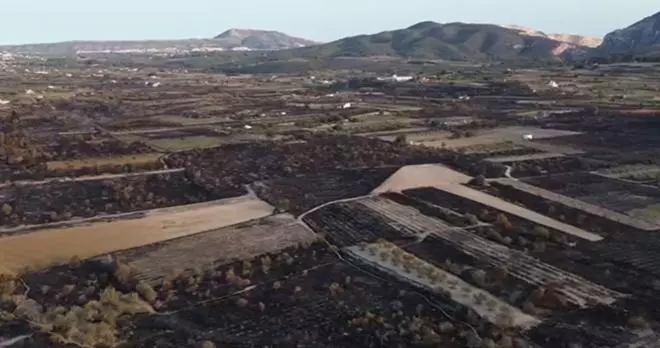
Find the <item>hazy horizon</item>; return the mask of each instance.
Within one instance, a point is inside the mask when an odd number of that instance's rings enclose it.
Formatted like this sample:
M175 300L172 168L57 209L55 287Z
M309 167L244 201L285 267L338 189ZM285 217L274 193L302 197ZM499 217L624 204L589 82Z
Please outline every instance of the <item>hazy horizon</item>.
M180 7L181 2L169 0L144 0L140 1L116 0L107 5L91 7L89 1L71 0L64 2L35 0L28 2L14 2L3 7L4 18L0 23L0 45L97 40L158 40L200 38L211 38L230 28L241 28L275 30L291 35L319 41L331 41L343 37L403 28L422 21L484 23L506 25L511 24L529 27L549 33L568 33L602 38L606 33L629 25L660 10L660 6L650 0L637 0L633 4L610 0L583 0L579 3L566 0L531 4L521 0L505 0L495 1L481 0L465 1L452 4L419 0L385 3L372 0L353 1L337 0L333 2L290 0L223 3L210 0L187 0L184 9Z

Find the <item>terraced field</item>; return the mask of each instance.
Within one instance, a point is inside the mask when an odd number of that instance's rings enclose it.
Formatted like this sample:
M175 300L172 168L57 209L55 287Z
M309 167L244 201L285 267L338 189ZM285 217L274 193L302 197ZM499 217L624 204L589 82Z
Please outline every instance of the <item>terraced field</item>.
M514 327L526 329L538 324L540 320L524 313L519 309L503 302L486 291L476 288L457 277L407 253L393 244L386 242L381 242L358 247L353 247L346 249L351 255L374 267L415 285L433 292L445 292L454 301L473 310L483 318L495 325L505 327ZM415 266L416 272L409 268Z
M372 242L379 238L395 241L405 236L414 236L439 240L443 243L470 257L495 267L507 269L512 276L531 285L556 287L561 294L571 303L582 308L592 303L610 304L624 295L591 282L585 279L542 262L522 252L510 249L505 246L480 237L460 227L452 226L437 218L425 215L413 207L402 205L380 197L374 197L347 203L341 203L339 207L334 205L321 209L318 213L325 213L324 218L315 220L315 229L323 225L331 241L341 246L348 246L363 242ZM367 222L366 216L379 222L379 226ZM328 217L330 213L335 213L334 219ZM340 211L343 215L336 214Z
M446 230L435 232L430 238L439 238L443 242L454 246L464 253L494 266L506 268L511 275L530 284L542 286L557 286L558 291L567 298L569 302L581 307L586 306L590 303L610 304L624 295L590 282L583 278L544 263L528 255L489 241L464 231L456 230Z

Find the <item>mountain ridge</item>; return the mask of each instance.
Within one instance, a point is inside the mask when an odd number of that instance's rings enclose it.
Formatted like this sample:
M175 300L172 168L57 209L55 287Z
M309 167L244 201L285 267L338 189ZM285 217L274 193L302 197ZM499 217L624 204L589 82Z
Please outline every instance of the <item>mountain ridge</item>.
M584 46L572 45L543 36L528 35L520 31L492 24L468 23L456 22L443 24L430 21L424 21L406 28L365 35L347 37L328 43L296 49L274 52L271 56L276 59L297 58L325 58L348 57L389 56L417 59L433 59L467 61L479 61L521 59L559 60L571 50L575 48L584 49Z
M99 53L182 53L200 51L265 50L277 50L295 48L318 43L311 40L291 36L281 32L270 30L248 29L237 29L233 28L227 30L214 38L207 38L163 40L79 40L58 42L0 46L0 52L6 52L20 54L69 55Z

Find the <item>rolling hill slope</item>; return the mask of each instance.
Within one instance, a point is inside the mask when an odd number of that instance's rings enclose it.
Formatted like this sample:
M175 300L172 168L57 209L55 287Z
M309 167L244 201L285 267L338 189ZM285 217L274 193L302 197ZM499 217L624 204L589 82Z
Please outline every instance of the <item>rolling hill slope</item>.
M525 59L558 59L566 50L557 50L563 43L547 37L527 35L516 30L488 24L449 23L422 22L404 29L383 32L371 35L362 35L345 38L325 44L273 53L276 58L315 58L319 59L342 57L390 56L407 58L470 61Z

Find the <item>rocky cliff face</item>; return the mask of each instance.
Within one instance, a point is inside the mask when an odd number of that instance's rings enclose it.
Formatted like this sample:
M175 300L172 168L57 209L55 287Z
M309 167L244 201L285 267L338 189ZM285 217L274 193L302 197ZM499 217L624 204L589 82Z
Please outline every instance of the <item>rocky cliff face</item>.
M640 21L635 23L628 27L614 31L606 35L602 43L599 47L599 52L611 55L632 54L636 55L643 54L654 51L660 50L660 12L645 18Z

